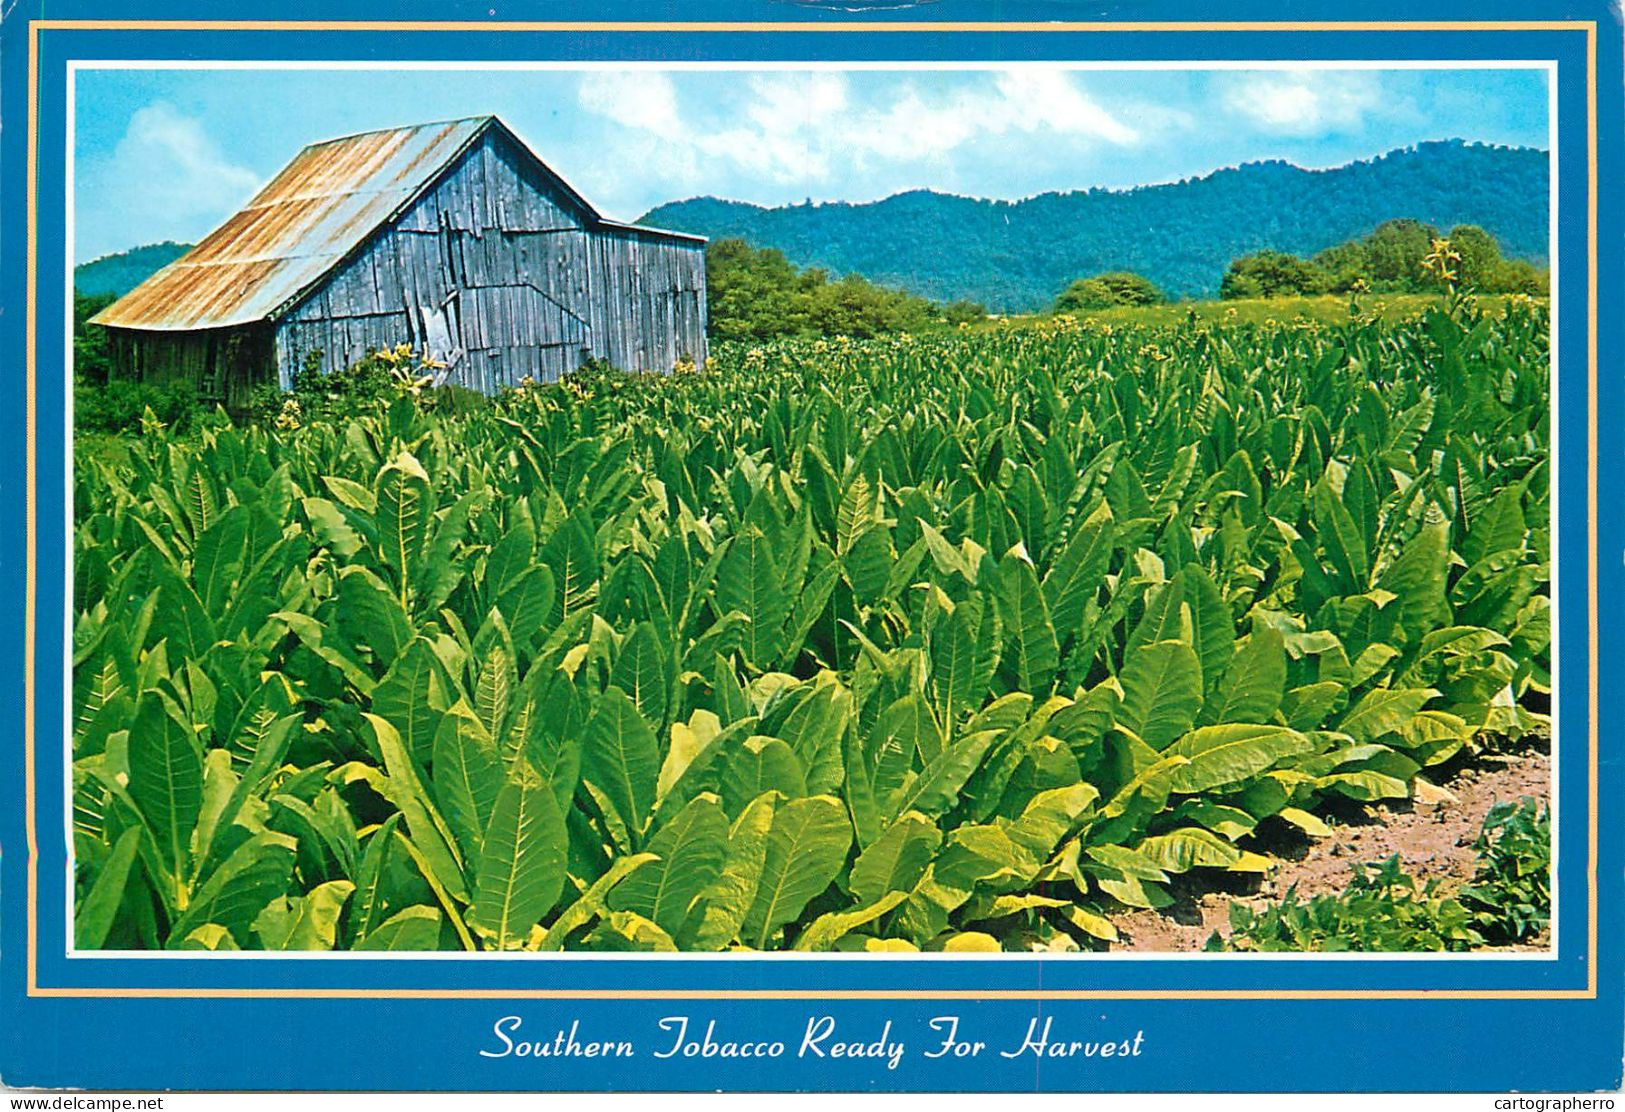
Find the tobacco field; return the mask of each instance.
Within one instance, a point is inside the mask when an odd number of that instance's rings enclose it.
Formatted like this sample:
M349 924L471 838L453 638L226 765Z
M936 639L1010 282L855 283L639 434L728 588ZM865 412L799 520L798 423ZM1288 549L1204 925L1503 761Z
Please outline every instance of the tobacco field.
M226 423L176 438L155 427L77 459L73 488L73 821L76 946L119 949L1055 951L1108 945L1114 909L1166 905L1170 877L1193 870L1264 872L1261 834L1283 825L1319 837L1329 800L1402 800L1465 747L1547 729L1550 654L1548 327L1545 306L1524 301L1492 315L1458 302L1397 323L1110 326L1070 321L878 339L722 347L712 367L641 376L594 372L455 410L409 390L353 418Z

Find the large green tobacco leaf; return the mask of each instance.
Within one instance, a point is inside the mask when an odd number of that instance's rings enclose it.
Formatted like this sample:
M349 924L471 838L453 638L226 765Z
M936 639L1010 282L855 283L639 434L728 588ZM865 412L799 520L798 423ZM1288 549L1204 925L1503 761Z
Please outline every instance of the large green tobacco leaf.
M1337 728L1358 741L1373 742L1400 731L1439 692L1430 688L1398 689L1379 688L1369 692L1342 717Z
M1043 588L1055 631L1063 641L1079 629L1086 603L1097 594L1113 549L1115 530L1109 505L1102 501L1077 531L1066 548L1044 577Z
M759 887L741 928L741 937L756 949L765 949L777 931L798 917L809 901L827 888L843 864L852 839L851 826L838 800L829 796L817 796L788 802L776 810L768 837Z
M1130 654L1119 677L1124 696L1115 720L1159 751L1192 726L1202 704L1201 665L1194 651L1183 641L1163 640L1145 644Z
M559 951L565 949L572 934L607 912L607 899L620 883L655 860L654 854L641 853L618 857L604 874L595 881L571 903L562 910L547 929L538 935L535 931L526 948L544 951Z
M790 798L798 798L807 794L805 772L793 749L781 739L759 735L745 738L725 756L721 776L721 792L725 809L730 816L737 816L754 800L764 792L775 792Z
M1195 648L1204 681L1211 684L1229 662L1234 645L1233 624L1229 609L1213 581L1202 568L1192 565L1179 572L1148 602L1144 615L1129 637L1125 651L1130 656L1155 642L1182 639L1188 621L1190 642Z
M476 860L481 856L484 833L504 778L504 766L495 743L480 720L465 703L459 702L442 719L434 740L432 791L439 808L456 835L465 860Z
M355 888L349 881L332 881L320 885L305 895L271 901L259 914L251 926L266 950L332 950L337 937L338 921L345 903Z
M421 761L429 760L440 719L445 709L447 683L443 666L426 638L418 638L408 645L372 692L371 704L372 712L386 719L397 732L412 754Z
M1036 693L1047 692L1060 659L1057 641L1043 593L1033 568L1027 560L1010 554L999 564L998 595L1009 647L1004 660L1021 690Z
M693 930L692 947L699 950L721 950L738 937L748 914L754 905L761 885L779 797L770 792L748 802L730 829L722 870L716 880L701 894L703 916Z
M1468 565L1472 566L1493 553L1520 548L1525 538L1527 527L1522 505L1524 494L1524 483L1514 483L1503 488L1475 517L1461 546L1461 555Z
M388 901L388 873L389 855L395 844L395 833L402 817L398 813L390 816L368 836L355 876L356 889L350 904L348 919L351 939L356 940L368 935L384 918Z
M950 723L963 711L977 706L987 690L998 662L1002 631L996 611L979 596L973 596L958 603L951 615L940 621L932 641L932 688L934 704L942 721Z
M485 933L496 949L511 949L528 939L532 927L555 905L564 885L567 837L564 822L549 785L522 759L516 762L496 799L475 872L473 904L468 916L469 924Z
M365 646L376 660L387 666L396 660L404 646L413 638L408 618L399 601L375 575L364 567L350 567L341 572L337 595L336 626L353 647Z
M506 534L492 546L486 565L486 583L492 597L497 597L509 590L533 565L536 538L534 525L528 516L521 516L515 521Z
M121 903L125 897L126 886L143 832L139 827L132 827L121 836L100 868L93 884L84 897L76 902L74 910L74 944L77 949L100 949L113 925Z
M852 911L827 913L817 918L797 937L794 948L799 951L827 951L851 932L880 918L893 910L909 898L909 892L893 890L871 904Z
M659 858L638 871L615 890L609 902L611 908L636 912L660 925L670 936L682 933L696 898L720 876L728 850L729 824L715 796L700 795L669 820L649 840L646 850Z
M931 821L918 813L911 812L899 818L872 844L859 855L851 867L850 886L854 896L861 904L875 904L891 891L911 892L941 845L942 834Z
M1369 560L1366 541L1337 491L1325 480L1315 488L1313 503L1317 531L1324 551L1340 577L1343 594L1354 594L1366 589L1369 577Z
M778 564L767 538L759 528L749 527L730 544L717 573L716 602L723 612L738 611L749 622L745 635L744 648L748 659L761 667L777 659L782 647L780 640L782 628L789 614L791 599L786 590Z
M592 717L587 723L582 744L582 776L608 799L617 816L635 841L640 837L652 808L659 776L660 756L656 739L631 699L618 688L610 687L597 702Z
M556 625L585 611L596 598L600 571L592 528L589 521L578 514L567 518L542 547L541 558L551 572L556 591L550 624Z
M1397 596L1401 623L1413 640L1418 640L1429 630L1441 624L1448 624L1448 604L1445 597L1446 579L1449 563L1449 523L1441 522L1424 526L1404 547L1399 556L1379 577L1379 585Z
M381 469L375 481L373 491L376 501L376 521L381 559L396 575L398 597L405 603L409 584L415 574L434 509L429 479L420 462L410 452L402 451L397 457Z
M374 768L360 773L377 790L394 804L403 817L412 841L432 875L429 879L458 899L468 899L462 859L458 852L455 835L438 811L402 738L388 722L375 715L366 715L377 744L383 755L387 776L379 776Z
M287 893L293 869L297 842L292 838L266 830L239 844L193 896L186 910L171 926L169 937L171 948L178 946L193 930L206 924L217 924L229 931L239 948L249 948L253 943L252 924L270 901Z
M1206 831L1193 828L1186 828L1143 840L1135 850L1162 869L1172 873L1183 873L1194 867L1231 867L1241 860L1241 851Z
M780 718L776 711L765 716L764 725L788 744L805 772L807 794L817 794L836 791L843 780L841 742L848 725L850 694L836 683L823 682L831 678L826 672L811 687L805 687L780 706L789 705L789 710Z
M869 774L873 793L878 800L887 800L901 788L916 764L916 756L928 763L936 759L945 746L927 704L917 691L896 701L881 714L864 742L862 763Z
M1204 704L1199 721L1205 724L1231 722L1262 722L1270 720L1280 707L1284 694L1287 671L1283 640L1279 631L1267 626L1256 629L1233 655L1216 690Z
M407 952L437 949L442 920L440 912L431 906L416 905L404 909L383 922L360 939L354 948L359 951L384 951Z
M883 817L899 816L910 810L917 810L928 816L940 815L953 805L965 784L977 770L993 744L1002 735L1000 730L979 730L960 737L929 762L913 777L904 781L891 795L881 801Z
M515 647L527 652L547 626L555 602L555 584L552 571L545 565L534 565L518 576L497 599L497 606L506 619Z
M622 646L608 681L630 697L645 720L657 727L664 724L670 693L670 679L672 671L669 652L662 643L653 624L645 622L637 625Z
M1170 783L1172 790L1187 794L1242 784L1288 756L1308 752L1311 747L1308 739L1296 731L1279 726L1233 723L1199 728L1185 735L1163 752L1167 755L1185 757L1189 761L1173 773Z
M154 692L143 696L131 727L128 745L129 793L147 823L165 866L178 878L186 871L189 859L189 845L200 814L203 790L203 769L200 749L189 726L177 718L162 696Z
M190 585L178 576L167 570L161 574L157 606L153 614L151 632L153 638L166 640L175 654L181 659L201 661L217 638L214 621Z
M492 610L489 629L493 631L487 639L475 642L474 657L480 662L474 685L474 709L476 717L492 738L503 737L507 732L517 681L513 647L499 611ZM514 746L510 746L507 755L511 757Z

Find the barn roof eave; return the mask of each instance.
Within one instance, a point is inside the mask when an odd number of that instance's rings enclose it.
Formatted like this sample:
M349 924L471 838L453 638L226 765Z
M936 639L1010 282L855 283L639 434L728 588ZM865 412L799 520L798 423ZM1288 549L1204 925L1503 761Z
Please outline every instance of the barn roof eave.
M598 221L599 225L607 228L697 244L709 243L709 237L702 235L677 231L633 223L612 220L600 217Z

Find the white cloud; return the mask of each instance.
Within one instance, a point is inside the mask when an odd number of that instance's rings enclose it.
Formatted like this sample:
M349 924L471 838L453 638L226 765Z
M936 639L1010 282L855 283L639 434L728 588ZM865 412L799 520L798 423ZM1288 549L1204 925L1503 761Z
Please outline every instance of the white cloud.
M999 77L998 86L1012 125L1029 132L1047 128L1060 134L1096 138L1118 145L1133 144L1139 137L1136 130L1117 119L1085 94L1068 74L1057 70L1024 69L1007 72Z
M655 71L634 70L620 72L596 71L583 76L578 94L581 105L590 111L607 117L624 126L675 136L682 132L675 86L667 74Z
M209 213L232 209L253 192L262 179L252 169L232 163L212 142L199 120L183 115L171 104L160 101L136 110L112 157L134 186L154 187L162 192L166 203L194 213Z
M1369 113L1383 106L1381 87L1373 74L1294 73L1251 75L1230 83L1223 98L1227 110L1246 118L1262 130L1290 136L1307 137L1357 129Z
M1043 132L1070 139L1126 145L1139 141L1139 134L1086 95L1072 76L1063 71L1022 68L998 73L988 90L962 90L948 98L928 98L911 84L889 104L875 105L847 123L849 142L878 157L903 161L943 155L986 137L1012 134L1034 135Z
M236 211L264 181L259 173L230 159L217 147L198 118L185 115L169 102L156 101L133 112L125 132L106 159L90 171L99 184L98 195L117 197L116 209L80 214L82 245L97 254L124 246L130 228L140 228L143 242L158 240L194 241Z
M594 73L583 77L579 91L580 105L623 126L658 135L663 142L657 156L664 176L679 182L700 182L705 160L721 160L758 179L780 185L829 182L875 162L940 161L962 147L990 137L1049 134L1077 142L1125 145L1139 141L1139 133L1096 102L1065 71L1021 68L1000 72L974 88L961 88L946 96L933 96L913 81L895 83L865 101L855 100L847 75L831 72L755 74L743 85L739 101L720 114L712 104L703 124L680 108L678 88L669 75L657 72Z
M755 75L749 83L752 101L747 111L749 117L764 132L820 129L836 119L849 105L849 88L845 75L832 72L814 72L805 74Z

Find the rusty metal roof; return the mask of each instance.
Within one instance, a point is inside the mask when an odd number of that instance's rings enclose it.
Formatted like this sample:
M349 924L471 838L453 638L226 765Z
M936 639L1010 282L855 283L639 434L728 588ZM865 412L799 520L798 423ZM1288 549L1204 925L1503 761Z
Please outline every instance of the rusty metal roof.
M493 115L364 133L308 145L239 211L187 252L91 319L92 323L121 328L176 331L248 324L276 316L312 288L374 232L419 197L443 170L493 125L511 134ZM608 224L584 199L537 159L537 164L579 205L590 222Z

